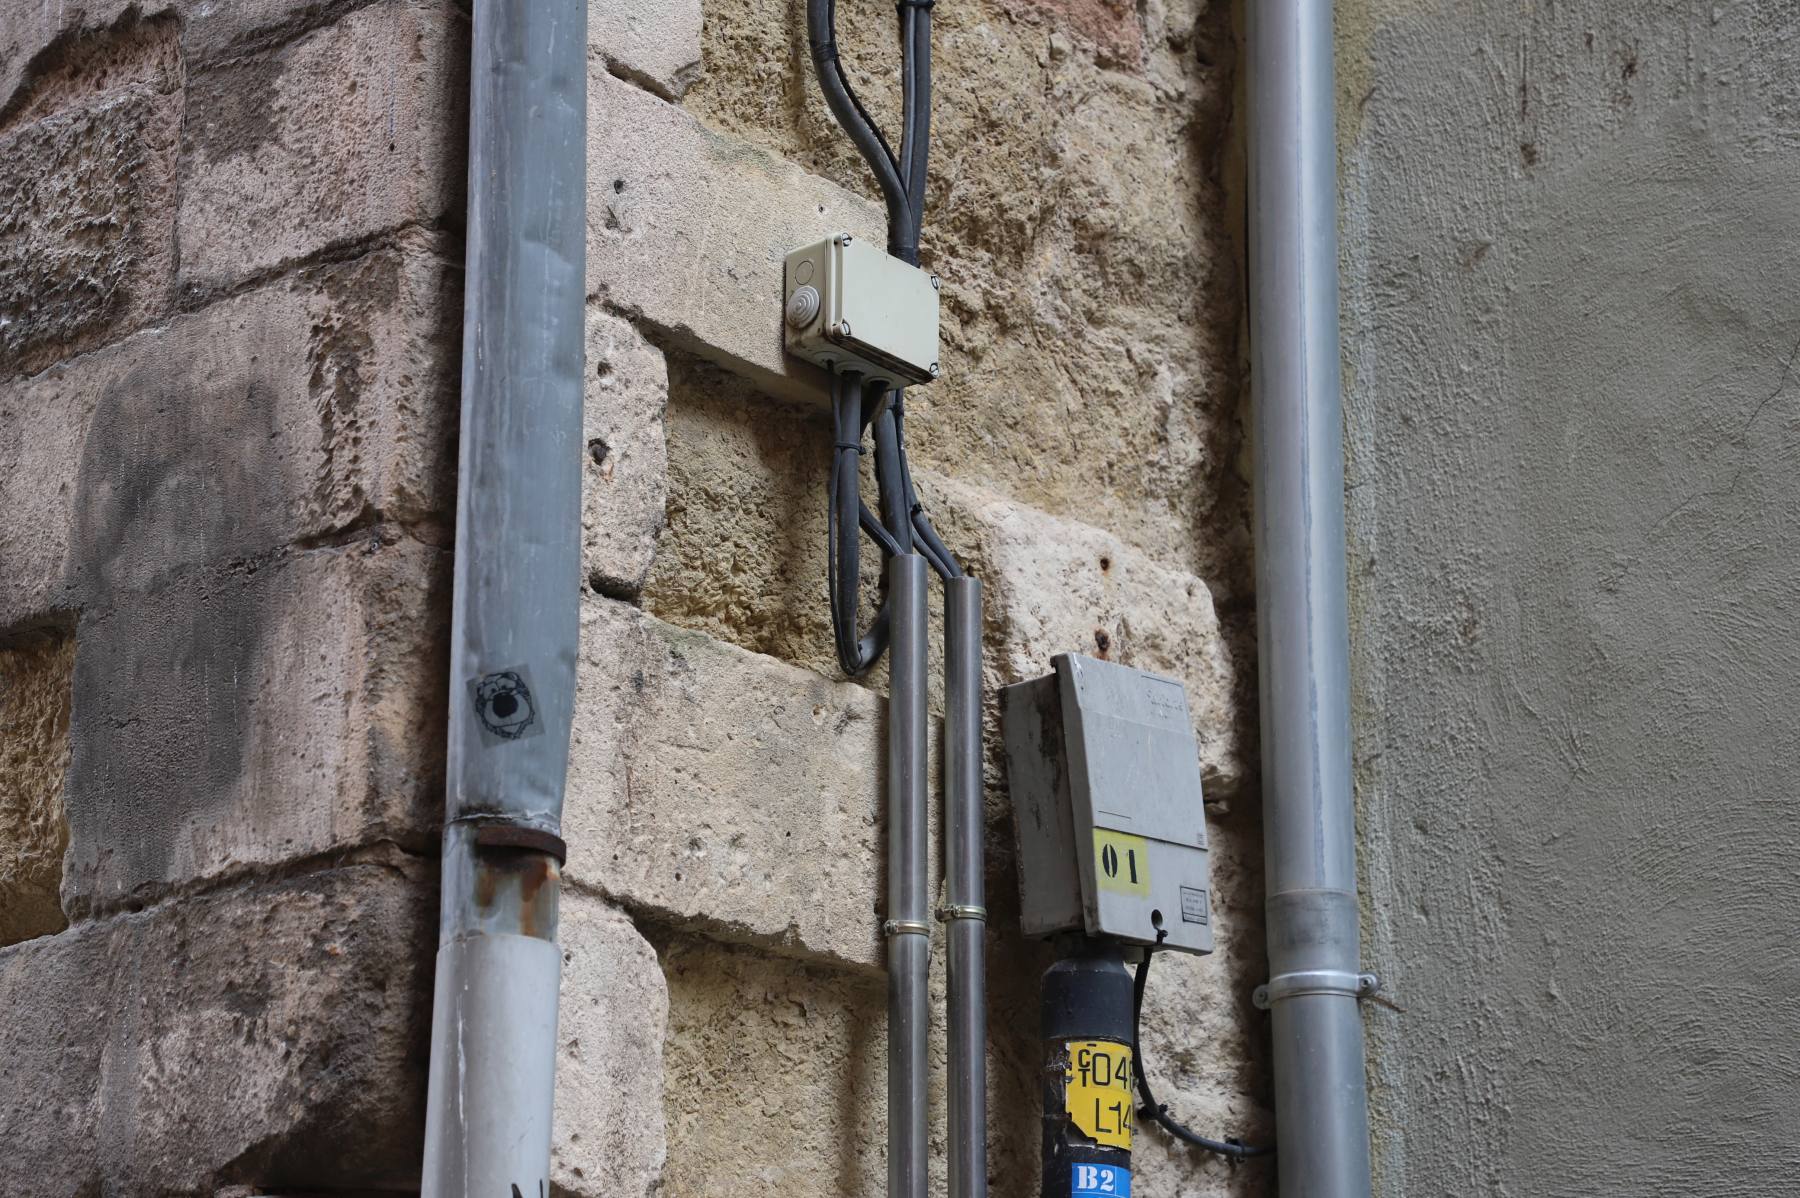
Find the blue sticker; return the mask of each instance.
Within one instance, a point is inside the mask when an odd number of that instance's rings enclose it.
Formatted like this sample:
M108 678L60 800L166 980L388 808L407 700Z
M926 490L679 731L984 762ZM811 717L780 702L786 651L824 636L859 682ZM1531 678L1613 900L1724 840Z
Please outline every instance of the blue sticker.
M1131 1190L1131 1176L1128 1168L1114 1165L1077 1163L1071 1166L1071 1198L1129 1198Z

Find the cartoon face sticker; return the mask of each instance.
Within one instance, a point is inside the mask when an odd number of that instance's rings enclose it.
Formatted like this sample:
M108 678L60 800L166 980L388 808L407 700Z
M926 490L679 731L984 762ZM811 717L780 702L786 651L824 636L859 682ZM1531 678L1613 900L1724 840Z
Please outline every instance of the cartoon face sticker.
M504 740L517 740L531 733L538 725L536 707L529 687L519 671L509 670L487 674L474 684L474 704L476 713L486 732Z

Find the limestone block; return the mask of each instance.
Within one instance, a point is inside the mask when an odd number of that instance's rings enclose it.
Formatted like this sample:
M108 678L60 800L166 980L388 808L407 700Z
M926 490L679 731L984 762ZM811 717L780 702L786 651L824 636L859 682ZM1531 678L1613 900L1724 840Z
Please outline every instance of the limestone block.
M597 52L611 72L676 100L700 70L703 16L701 0L636 0L628 5L609 0L589 0L588 33L590 47Z
M0 950L0 1187L11 1198L61 1198L82 1192L140 1198L211 1194L218 1184L253 1183L303 1190L416 1188L421 1144L435 879L396 853L393 858L171 902Z
M668 1009L668 990L655 951L623 914L601 900L565 890L561 906L560 941L564 957L561 997L551 1181L558 1191L581 1198L625 1198L652 1194L660 1181L666 1154L663 1102L663 1055Z
M168 323L29 379L0 384L0 500L10 515L0 526L0 627L55 608L106 604L114 592L155 586L169 573L198 563L253 556L284 544L382 518L408 524L447 522L454 491L453 438L457 411L455 346L461 325L456 281L421 238L404 248L384 250L344 264L314 268Z
M175 258L174 222L177 143L183 115L173 26L160 25L100 39L68 76L44 79L0 125L0 376L34 370L129 331L167 307Z
M49 630L19 644L0 649L0 946L53 932L66 926L58 895L68 831L63 802L64 779L69 757L69 717L75 641L58 630Z
M583 496L584 571L596 590L617 597L634 598L640 593L655 554L657 538L666 523L667 457L664 417L668 401L668 371L662 352L647 343L628 322L590 305L586 329L587 380L584 403L585 465Z
M150 33L171 35L178 40L180 57L190 73L225 58L238 57L341 17L346 11L367 4L370 0L342 0L324 5L314 0L160 0L148 5L141 0L85 0L81 3L45 3L40 0L0 0L0 111L34 100L33 92L46 88L60 95L100 76L109 73L117 42Z
M975 572L984 579L989 618L1000 630L989 642L997 654L993 664L1003 684L1044 674L1053 655L1071 650L1175 677L1183 683L1200 748L1204 784L1227 792L1235 788L1244 775L1237 709L1238 679L1205 581L1155 560L1105 530L1053 515L956 480L920 472L921 491L963 536L951 544L967 543Z
M885 716L884 697L655 620L627 605L590 597L583 606L582 650L564 827L570 846L569 877L632 908L703 925L709 933L865 966L879 965Z
M885 218L880 208L763 150L706 129L680 108L597 69L589 73L588 289L610 308L659 329L679 346L745 374L779 395L822 398L825 377L815 368L784 357L781 320L783 262L788 251L840 231L882 238Z
M70 916L156 894L168 885L383 839L427 848L441 814L449 555L382 528L337 548L295 552L267 561L193 570L155 589L125 594L112 609L83 618L75 672L67 807L71 840L62 887Z
M205 291L339 245L414 222L428 222L461 209L466 143L466 25L450 3L422 2L372 4L286 46L198 73L189 82L188 118L184 133L179 227L182 288Z

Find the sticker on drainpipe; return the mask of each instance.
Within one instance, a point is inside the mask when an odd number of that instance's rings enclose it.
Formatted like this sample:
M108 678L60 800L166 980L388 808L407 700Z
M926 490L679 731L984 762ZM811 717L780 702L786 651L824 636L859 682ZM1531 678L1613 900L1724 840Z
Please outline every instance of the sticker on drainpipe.
M1133 1107L1131 1092L1132 1054L1129 1046L1102 1040L1074 1040L1067 1043L1069 1062L1066 1078L1065 1107L1068 1118L1086 1135L1098 1144L1129 1150L1131 1146Z
M1131 1178L1129 1169L1120 1166L1105 1164L1076 1164L1071 1167L1071 1198L1129 1198L1131 1190Z
M530 684L528 673L523 665L489 673L469 682L472 705L485 745L491 746L541 735L545 730Z

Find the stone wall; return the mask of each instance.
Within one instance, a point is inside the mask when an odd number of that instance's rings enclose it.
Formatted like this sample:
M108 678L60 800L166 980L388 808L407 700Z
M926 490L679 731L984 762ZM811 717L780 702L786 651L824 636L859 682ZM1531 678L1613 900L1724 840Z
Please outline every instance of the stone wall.
M596 1193L731 1194L749 1185L818 1197L882 1192L884 1099L881 940L883 669L851 682L837 674L825 595L825 483L832 437L818 373L783 356L773 307L787 250L837 231L883 235L872 181L826 112L809 72L800 0L711 0L702 8L654 4L627 28L595 6L590 143L590 534L581 685L567 814L572 888L631 917L663 967L630 1039L664 1046L642 1094L662 1115ZM1167 1101L1198 1126L1269 1135L1262 1021L1247 1000L1263 969L1259 816L1253 779L1251 601L1241 452L1238 287L1230 147L1236 42L1226 7L957 2L935 9L935 132L923 256L944 281L944 378L909 397L912 456L922 495L950 545L986 584L987 686L1042 674L1056 651L1092 652L1183 678L1196 716L1212 826L1220 953L1159 970L1145 1044ZM996 1196L1037 1193L1037 984L1048 954L1019 935L1010 825L992 710L987 757L990 923L992 1180ZM889 5L840 5L840 38L853 80L879 120L895 128L898 91ZM1137 1189L1145 1195L1265 1193L1269 1170L1207 1161L1144 1132ZM944 1183L942 1038L933 1058L934 1186ZM564 1119L557 1136L571 1161L590 1132ZM594 1179L568 1167L556 1179L575 1192Z
M9 3L0 17L0 497L0 903L0 1190L16 1195L192 1195L235 1186L370 1190L416 1186L435 904L457 389L467 17L452 3Z
M17 0L0 31L0 488L14 517L0 527L0 900L0 1138L0 1188L21 1195L393 1190L416 1185L436 877L459 331L466 11L451 0L43 5ZM782 357L777 317L782 255L837 230L881 235L871 184L826 115L805 65L799 0L660 0L590 7L589 312L582 668L566 816L565 965L554 1184L565 1195L703 1195L763 1184L800 1197L876 1194L882 1181L884 1003L879 936L884 671L850 682L835 671L825 604L823 489L829 441L817 372ZM1263 972L1246 485L1241 468L1238 258L1231 139L1236 48L1230 10L1196 0L960 0L937 9L937 131L923 254L945 281L944 378L912 399L913 464L946 541L987 584L987 685L1033 676L1071 648L1180 676L1196 717L1213 835L1217 955L1160 967L1144 1041L1164 1099L1197 1127L1268 1136L1265 1023L1247 999ZM1046 951L1019 936L1010 826L992 711L987 724L994 1193L1036 1192L1036 993ZM1142 1134L1140 1194L1261 1194L1269 1170L1199 1159ZM891 6L841 5L842 39L860 90L892 127ZM932 1117L943 1119L940 1035Z

